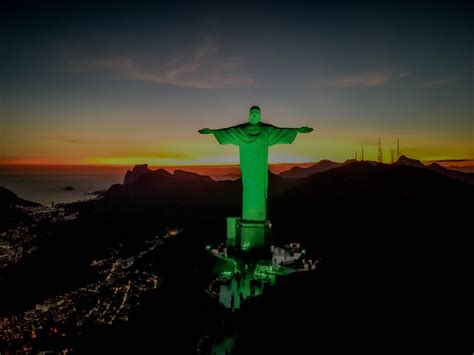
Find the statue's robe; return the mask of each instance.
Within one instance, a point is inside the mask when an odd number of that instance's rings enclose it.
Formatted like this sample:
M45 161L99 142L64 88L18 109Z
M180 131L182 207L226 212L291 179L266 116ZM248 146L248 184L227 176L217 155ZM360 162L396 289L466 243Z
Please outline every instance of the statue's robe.
M242 173L243 193L243 212L242 216L244 220L253 221L265 221L267 217L266 208L266 204L268 185L268 148L273 145L278 144L291 144L294 140L298 132L296 128L280 128L269 124L261 123L254 125L247 123L223 129L212 130L219 144L231 144L239 146L240 150L240 168Z

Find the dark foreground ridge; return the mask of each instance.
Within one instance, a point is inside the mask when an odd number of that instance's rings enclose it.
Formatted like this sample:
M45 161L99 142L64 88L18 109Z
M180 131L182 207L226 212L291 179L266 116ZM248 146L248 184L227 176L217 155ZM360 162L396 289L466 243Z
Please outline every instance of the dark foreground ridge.
M431 339L446 339L455 314L463 311L462 294L467 279L468 239L464 231L472 216L467 208L474 198L474 186L429 169L397 164L390 165L361 162L350 162L341 166L300 178L287 179L270 173L269 216L273 223L274 238L278 243L301 241L310 254L322 258L323 264L317 271L298 275L276 286L260 301L245 308L239 316L230 322L239 329L235 353L327 352L333 353L343 349L380 349L379 343L420 347ZM0 317L22 319L21 314L38 308L36 317L49 317L32 338L30 327L21 341L0 344L0 349L13 349L26 345L38 350L74 348L78 353L124 352L141 353L151 349L155 352L195 353L198 342L222 315L209 301L203 290L209 283L209 272L213 261L205 251L205 245L225 240L225 217L240 213L241 181L215 181L182 173L172 174L161 171L148 171L126 184L112 186L104 195L93 200L61 206L67 218L37 220L29 231L38 236L31 242L36 249L1 269L1 288L7 290L0 305ZM75 311L58 308L55 312L44 307L48 299L74 303ZM7 193L10 202L1 204L8 210L17 202ZM107 311L100 304L110 304Z

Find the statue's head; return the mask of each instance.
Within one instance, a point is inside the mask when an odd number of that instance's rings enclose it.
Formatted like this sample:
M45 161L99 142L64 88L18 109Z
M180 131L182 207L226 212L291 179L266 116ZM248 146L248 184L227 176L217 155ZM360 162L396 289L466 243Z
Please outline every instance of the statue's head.
M249 124L250 122L253 126L254 125L258 124L261 120L261 115L260 108L257 106L253 106L250 108L249 115Z

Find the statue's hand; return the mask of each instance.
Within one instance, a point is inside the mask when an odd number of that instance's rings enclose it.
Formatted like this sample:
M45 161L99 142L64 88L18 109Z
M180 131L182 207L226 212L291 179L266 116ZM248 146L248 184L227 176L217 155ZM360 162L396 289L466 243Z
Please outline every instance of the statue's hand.
M213 130L208 128L204 128L198 131L201 134L212 134L213 132Z
M314 130L312 129L314 128L306 127L300 127L299 129L298 127L298 132L301 133L308 133Z

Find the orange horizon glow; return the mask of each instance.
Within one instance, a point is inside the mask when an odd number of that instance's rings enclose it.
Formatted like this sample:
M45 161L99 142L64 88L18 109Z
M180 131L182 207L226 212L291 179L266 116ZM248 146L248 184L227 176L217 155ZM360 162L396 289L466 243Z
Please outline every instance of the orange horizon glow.
M240 167L236 164L218 164L214 165L210 164L183 165L147 165L150 170L164 169L172 173L176 170L184 170L201 174L203 173L210 174L240 174ZM143 165L141 164L61 164L51 164L25 163L16 163L0 164L0 168L4 167L15 168L39 168L47 170L68 169L109 169L113 170L118 169L131 169L136 165ZM295 166L306 167L313 165L316 162L304 162L302 163L281 163L269 164L270 170L274 173L279 173L290 169Z
M219 163L213 164L173 164L169 165L163 164L132 163L128 164L96 163L68 163L50 162L42 160L20 160L16 161L0 162L0 167L39 167L47 169L52 168L70 167L73 168L126 168L128 169L136 165L142 165L146 164L150 169L154 170L162 168L169 170L185 169L186 168L194 169L203 168L216 169L239 168L239 164L223 164ZM445 167L452 166L467 167L474 166L474 159L454 160L441 160L420 160L423 164L428 165L432 163L437 163ZM306 167L317 163L318 161L309 162L294 162L270 163L268 165L274 169L289 168L296 166ZM329 160L335 162L344 162L342 161L327 159L320 159L322 160ZM372 161L368 159L364 161ZM384 162L388 164L390 162Z
M5 151L0 159L0 165L8 166L17 165L82 166L125 167L140 164L163 167L210 166L226 166L239 165L239 154L238 147L218 145L215 141L204 139L209 137L189 137L180 143L168 141L160 137L160 144L144 145L133 140L127 144L118 144L116 137L105 137L101 142L108 147L97 146L98 139L84 145L64 145L60 143L51 143L42 145L34 144L37 148L34 156L29 152L25 144L20 145L18 140L14 143L18 148L15 154L11 155ZM360 143L341 134L332 137L332 132L316 132L315 134L301 137L297 144L274 146L269 152L269 161L270 165L279 164L304 164L310 162L315 162L325 159L338 162L354 159L356 152L360 160L363 145L365 160L377 160L377 145L367 137L361 137ZM453 164L458 166L473 165L474 158L471 154L472 149L461 142L456 144L432 147L429 140L425 141L419 138L406 137L401 146L401 153L409 157L426 163L437 162L444 166ZM384 162L389 163L391 159L391 152L396 151L397 138L383 139ZM154 139L146 137L151 143ZM33 141L33 137L27 141Z

